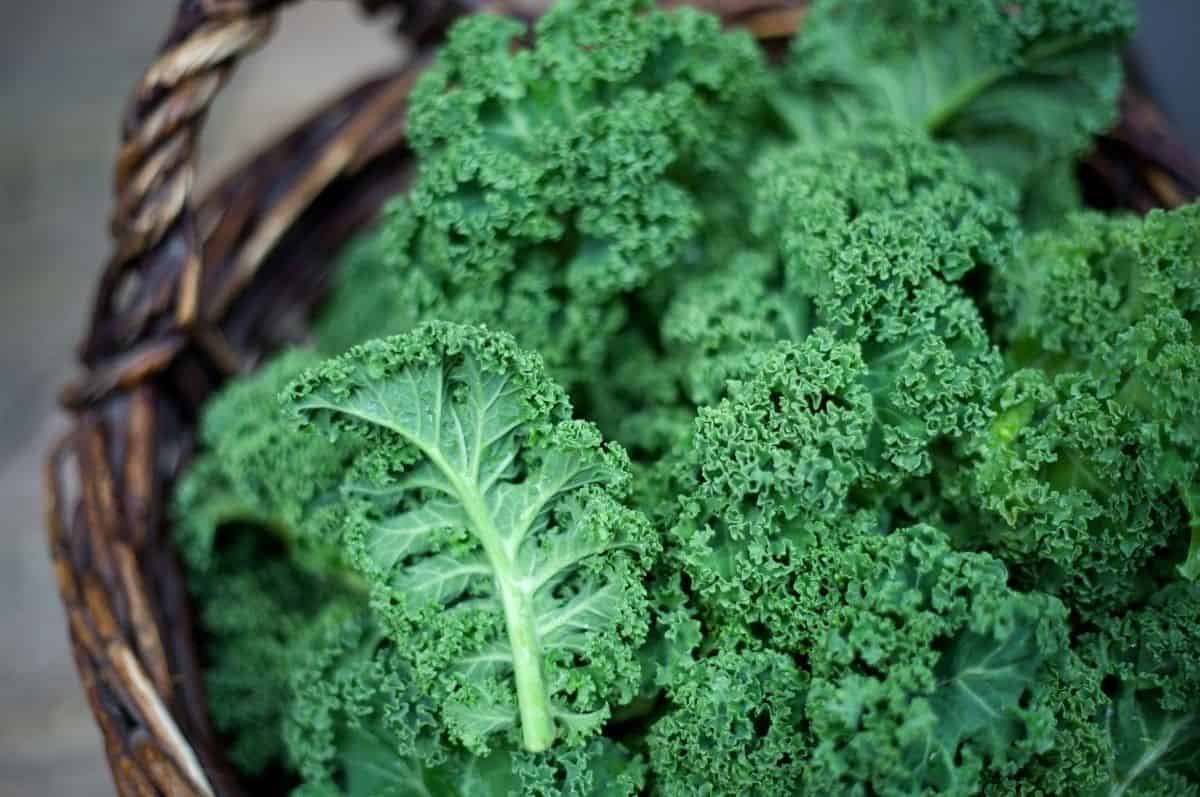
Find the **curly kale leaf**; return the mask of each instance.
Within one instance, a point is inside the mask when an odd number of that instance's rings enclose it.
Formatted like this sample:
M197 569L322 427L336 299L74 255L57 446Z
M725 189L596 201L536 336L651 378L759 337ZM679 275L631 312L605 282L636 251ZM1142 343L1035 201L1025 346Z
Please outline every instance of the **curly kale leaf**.
M281 388L318 360L312 354L290 352L282 354L254 375L232 383L207 404L200 426L201 452L177 487L172 508L174 541L188 572L188 584L197 612L206 658L205 680L210 711L217 729L227 736L231 758L244 772L257 773L283 761L283 720L288 704L287 680L297 645L326 607L366 601L336 542L338 525L329 512L331 498L337 495L345 467L357 450L355 441L340 435L300 433L282 414L275 397Z
M751 167L758 187L753 222L765 239L778 242L791 277L809 293L819 293L823 286L821 270L836 259L837 234L875 219L901 216L924 248L922 267L948 281L958 281L974 268L1002 265L1009 257L1017 231L1016 210L1017 197L1009 184L972 164L956 146L934 140L925 134L883 119L861 126L845 136L818 144L809 141L767 152Z
M668 493L676 511L670 518L670 535L697 591L710 596L720 616L760 611L762 598L787 583L788 564L804 557L811 523L824 520L881 529L890 527L886 503L914 480L929 477L936 448L983 427L989 415L961 395L967 392L978 402L989 395L990 354L984 343L973 356L949 357L944 340L929 332L918 336L893 355L865 361L861 344L841 340L822 326L798 344L786 342L745 355L746 377L727 381L725 399L698 412L691 441L674 456ZM725 628L725 620L714 620L713 628Z
M672 493L691 496L676 528L691 554L707 559L708 540L744 534L755 540L759 521L770 530L778 506L796 515L870 509L884 528L906 519L945 521L946 527L971 527L970 512L949 499L965 492L959 448L990 423L989 398L1002 370L977 308L956 281L1008 259L1016 232L1014 193L1003 182L981 174L952 148L885 124L821 148L803 147L766 154L754 169L759 178L758 224L765 246L732 260L728 268L684 286L666 310L661 333L685 394L700 407L694 444L676 431L674 476L655 493L674 503ZM776 341L802 343L791 350Z
M640 0L591 0L559 3L538 22L530 47L513 48L525 31L520 24L492 15L477 15L455 26L436 60L414 89L407 132L422 164L411 194L395 202L378 230L376 245L364 244L349 259L318 331L321 348L334 354L369 337L402 332L427 319L483 324L510 332L523 345L542 354L555 377L574 393L588 387L625 353L612 342L637 321L627 306L630 295L660 274L684 264L702 225L695 187L710 185L716 172L742 160L726 149L749 146L748 118L761 99L767 80L764 58L745 32L722 33L717 18L686 9L661 13Z
M703 560L712 559L713 573L733 589L742 589L757 569L750 561L737 568L734 557L721 552L728 543L765 557L771 546L769 541L791 522L846 511L850 490L876 473L867 459L868 440L874 423L872 399L860 380L865 369L855 346L837 343L820 331L801 344L778 344L767 356L754 359L755 378L730 383L731 395L715 406L702 408L695 422L693 436L676 470L678 519L673 534L684 549ZM703 591L716 587L703 578L698 585Z
M1057 229L1025 238L1012 258L995 271L987 301L995 316L997 336L1012 350L1011 358L1020 366L1036 365L1052 372L1085 369L1096 352L1116 356L1123 354L1116 345L1127 330L1155 317L1179 315L1194 326L1200 316L1200 204L1169 212L1153 211L1143 219L1125 216L1109 217L1093 212L1074 214Z
M671 687L672 709L650 730L651 763L667 794L836 794L864 788L879 794L976 793L984 783L1018 771L1055 744L1055 719L1046 695L1053 668L1066 654L1068 634L1066 608L1048 595L1011 590L1003 564L987 554L955 552L944 533L924 525L883 534L853 524L839 528L813 522L786 557L777 556L768 566L782 573L741 617L725 611L708 631L707 645L718 652L676 672ZM701 589L695 592L707 618L729 605ZM748 633L734 633L740 621Z
M680 673L668 691L673 708L652 726L648 739L656 790L662 797L690 797L694 795L731 795L758 797L798 793L808 741L800 731L807 678L786 655L767 651L740 652L724 652L699 661Z
M320 358L310 352L289 351L275 357L256 374L231 383L206 405L198 433L202 451L177 488L173 510L177 546L189 568L200 572L211 566L219 529L232 524L252 526L284 543L294 561L316 573L343 568L343 558L337 545L337 520L329 511L347 466L359 450L357 441L330 429L320 435L301 431L280 411L277 399L279 391Z
M763 249L734 259L726 271L693 281L667 308L661 330L671 359L679 361L688 395L695 403L710 404L723 394L725 381L744 370L747 354L777 340L800 341L817 327L827 327L839 338L857 343L872 370L873 392L881 400L927 405L917 415L947 427L978 425L973 399L993 381L998 364L976 308L954 282L977 268L1004 261L1015 236L1014 194L1003 182L982 175L951 148L894 126L878 125L824 148L798 147L767 154L753 167L759 185L754 223L764 241Z
M1114 797L1125 795L1195 795L1200 782L1200 670L1194 665L1200 640L1200 592L1195 584L1175 583L1132 612L1105 617L1090 631L1079 636L1070 657L1053 667L1043 700L1057 716L1056 743L1022 769L989 785L988 795L1065 793Z
M1146 793L1156 786L1163 794L1187 793L1200 775L1200 673L1194 656L1200 647L1200 588L1192 584L1175 584L1156 595L1147 607L1105 625L1095 639L1099 648L1098 663L1102 672L1116 683L1111 705L1098 717L1111 740L1113 753L1107 771L1112 781L1111 795Z
M1170 471L1153 427L1145 424L1087 375L1065 374L1051 380L1038 371L1024 370L1014 374L997 394L998 417L976 446L977 460L971 471L972 497L985 511L987 521L971 544L991 550L1010 563L1019 582L1059 594L1081 612L1108 612L1147 597L1164 576L1164 563L1182 559L1187 520L1182 507L1174 500Z
M381 795L426 795L439 767L449 758L431 700L417 693L409 665L390 644L369 614L361 611L327 616L300 650L289 680L291 703L284 733L291 762L306 782L301 794L327 793L355 797Z
M290 698L288 679L305 638L324 613L341 611L343 606L366 601L295 566L259 528L234 526L222 532L222 541L206 570L190 570L188 584L197 612L198 625L204 641L206 696L215 727L225 736L229 757L244 772L254 774L284 763L284 723Z
M809 575L824 583L836 606L830 630L809 654L813 676L807 710L816 747L805 780L818 793L835 793L854 783L871 783L879 794L910 793L914 785L952 794L976 791L982 772L1005 772L1019 765L1052 742L1052 714L1035 700L1047 663L1057 660L1067 645L1066 612L1060 603L1043 595L1011 591L1003 564L988 555L955 552L942 532L920 525L884 536L865 535L842 542L845 550L830 572Z
M883 117L896 120L961 146L979 165L997 171L1031 192L1044 172L1083 153L1093 136L1112 124L1121 80L1120 49L1133 25L1133 9L1126 0L1043 0L1008 4L991 0L884 0L820 0L806 16L804 33L798 36L775 104L801 140L822 140L855 129L866 119Z
M658 550L657 538L643 516L621 505L630 480L623 451L603 444L593 426L570 419L566 395L546 374L540 358L518 349L510 336L475 327L429 323L404 336L370 342L309 371L288 390L287 405L305 423L353 431L367 443L355 463L340 506L356 564L370 585L393 642L412 660L417 686L443 703L442 718L457 739L484 753L492 736L519 723L524 748L537 753L558 738L574 739L594 733L611 709L634 698L642 677L635 653L646 634L649 620L643 579Z
M527 751L497 751L482 759L472 758L463 762L450 781L457 789L454 794L463 797L596 797L634 797L645 793L646 767L642 758L631 753L622 745L604 737L598 737L576 747L557 747L541 753L531 753Z
M538 753L500 749L481 757L448 743L432 699L420 693L410 664L390 640L371 613L360 612L326 615L295 654L297 663L291 671L286 738L291 761L305 781L294 797L511 797L515 795L543 795L547 797L592 797L639 794L643 784L644 763L608 739L590 739L586 744Z
M1031 369L1014 374L995 398L1000 415L976 446L979 460L974 473L978 502L999 517L989 543L1043 585L1060 584L1089 608L1126 604L1151 592L1160 579L1159 559L1168 559L1189 579L1200 573L1200 464L1200 349L1195 332L1200 321L1200 214L1195 206L1168 213L1153 213L1144 220L1079 215L1060 228L1026 239L1011 262L994 273L989 296L997 334L1013 367Z
M882 519L871 509L880 502L873 491L888 493L923 471L907 453L914 441L925 451L935 437L910 438L914 429L934 434L936 412L895 412L898 390L876 392L860 343L839 341L828 329L818 328L799 345L787 343L746 354L746 377L727 381L727 398L699 412L691 445L683 454L675 476L678 512L671 532L676 560L686 573L704 625L705 645L765 645L806 657L812 677L806 722L813 728L805 780L816 793L836 793L852 782L870 782L886 793L903 790L915 771L929 788L976 789L983 770L1002 773L1050 743L1048 711L1022 708L1035 692L1045 662L1065 646L1065 612L1052 599L1010 592L1004 567L988 555L954 553L946 536L929 529L880 535ZM979 591L976 605L942 597L969 594L967 583ZM947 427L945 433L965 435L970 429ZM990 626L972 626L991 611ZM895 600L894 610L873 604ZM975 398L989 396L984 382Z

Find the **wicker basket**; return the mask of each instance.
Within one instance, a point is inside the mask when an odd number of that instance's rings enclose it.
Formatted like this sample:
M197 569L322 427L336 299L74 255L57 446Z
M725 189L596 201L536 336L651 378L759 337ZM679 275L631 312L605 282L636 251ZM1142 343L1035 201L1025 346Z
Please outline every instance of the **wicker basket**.
M185 588L166 533L164 507L174 479L191 453L198 407L223 380L252 368L265 354L302 335L340 245L372 216L386 197L404 188L413 170L403 130L406 96L418 71L451 19L480 8L531 18L547 0L360 0L372 12L392 5L401 12L400 30L417 43L410 64L341 96L256 157L200 201L191 198L196 142L208 107L240 58L267 37L282 0L183 0L159 56L137 86L128 110L115 172L114 252L100 279L89 329L79 353L86 374L63 390L60 400L73 419L72 430L51 450L46 468L49 542L79 674L103 736L117 790L123 795L237 795L246 793L225 762L207 715ZM1173 139L1149 99L1130 87L1123 95L1120 124L1100 140L1080 173L1089 202L1100 207L1148 208L1178 205L1197 196L1200 168ZM804 0L702 0L698 3L765 40L784 40L802 21Z

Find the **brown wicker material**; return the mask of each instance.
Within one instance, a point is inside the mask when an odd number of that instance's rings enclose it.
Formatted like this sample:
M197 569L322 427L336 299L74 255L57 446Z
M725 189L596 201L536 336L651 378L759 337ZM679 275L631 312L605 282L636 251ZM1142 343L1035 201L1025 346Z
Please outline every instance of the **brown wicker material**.
M268 352L304 334L307 316L321 294L339 246L410 180L412 161L404 140L404 105L414 77L452 18L482 8L531 18L548 0L361 0L370 12L390 7L400 12L400 29L417 43L412 63L344 94L256 157L199 202L192 199L196 141L209 105L241 57L266 39L282 0L183 0L163 48L132 95L115 172L114 252L100 279L89 331L79 351L85 375L62 390L62 405L72 414L73 428L51 451L47 465L49 541L79 673L103 736L117 789L121 795L243 795L208 722L187 598L166 531L164 507L174 479L190 455L198 408L223 379L251 368ZM1131 89L1124 97L1120 124L1103 138L1080 174L1093 204L1142 210L1186 202L1200 190L1200 168L1173 139L1150 100ZM699 0L695 2L767 39L788 37L802 20L803 0Z

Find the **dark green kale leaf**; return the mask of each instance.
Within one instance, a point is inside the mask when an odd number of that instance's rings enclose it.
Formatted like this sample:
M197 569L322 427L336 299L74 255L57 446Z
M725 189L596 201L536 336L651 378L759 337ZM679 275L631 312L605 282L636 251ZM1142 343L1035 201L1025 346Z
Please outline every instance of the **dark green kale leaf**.
M1115 118L1116 100L1122 79L1120 51L1133 26L1133 8L1126 0L1038 0L1016 3L973 0L819 0L806 15L803 34L797 37L783 80L784 89L774 96L778 109L801 140L820 141L854 130L871 117L892 119L958 145L980 166L1005 175L1028 194L1038 193L1043 175L1073 161L1087 149L1093 136L1107 128Z

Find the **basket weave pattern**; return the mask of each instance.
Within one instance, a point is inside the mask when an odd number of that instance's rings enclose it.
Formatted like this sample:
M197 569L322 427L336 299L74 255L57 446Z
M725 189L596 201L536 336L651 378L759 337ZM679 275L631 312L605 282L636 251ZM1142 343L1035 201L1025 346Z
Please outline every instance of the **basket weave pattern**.
M136 87L126 117L114 177L113 253L100 278L88 332L79 350L84 376L62 389L61 404L72 415L72 428L50 451L46 471L49 542L78 671L103 737L117 790L122 795L244 795L222 755L208 718L184 583L169 542L164 511L174 479L191 454L198 409L221 381L253 368L266 353L303 336L311 309L320 297L339 246L410 180L412 161L404 139L406 98L414 80L448 24L461 14L484 10L532 18L547 0L360 0L368 11L399 9L401 32L417 44L410 64L345 93L253 159L200 201L192 198L195 147L207 110L240 59L267 38L283 0L183 0L159 56ZM1102 207L1174 207L1198 195L1200 168L1172 138L1151 102L1131 88L1124 93L1120 124L1098 144L1081 173L1089 201ZM766 40L786 39L802 21L804 0L699 0L687 4L702 6Z

